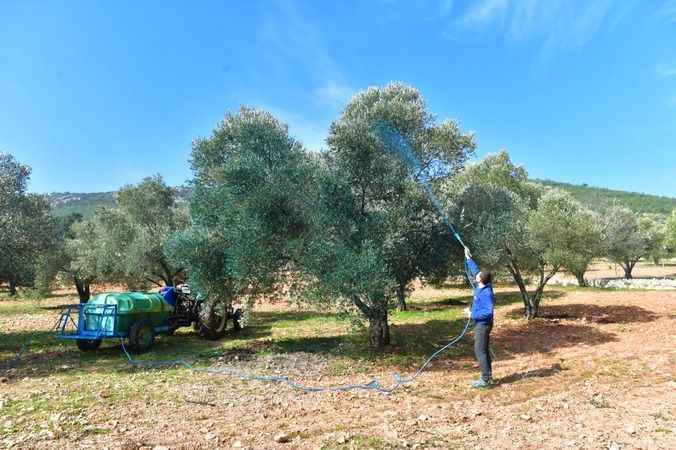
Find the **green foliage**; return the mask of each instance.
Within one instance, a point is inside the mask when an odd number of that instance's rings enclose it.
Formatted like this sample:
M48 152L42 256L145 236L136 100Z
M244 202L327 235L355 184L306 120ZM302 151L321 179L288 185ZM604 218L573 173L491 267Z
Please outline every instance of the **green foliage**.
M585 205L596 210L603 209L611 206L616 203L626 207L637 213L668 215L672 210L676 209L676 198L660 196L601 188L584 185L577 185L546 180L533 180L546 186L558 188L570 193L579 201Z
M98 209L105 208L115 208L117 205L117 192L97 192L81 193L61 192L48 194L44 196L52 208L52 214L56 217L64 217L73 214L77 214L85 218L90 218ZM187 204L193 190L187 186L179 186L177 187L172 187L174 194L177 205Z
M118 207L111 209L100 209L89 219L74 227L75 236L66 246L72 258L71 270L85 278L126 282L132 288L141 287L149 281L159 284L158 279L167 285L173 285L182 272L182 268L173 266L169 261L164 250L165 244L171 235L186 226L187 220L185 212L175 204L174 191L166 185L160 176L146 178L136 186L125 186L118 193Z
M660 214L643 214L639 219L642 224L641 228L646 229L647 249L646 258L652 259L655 264L659 264L661 259L669 256L669 251L666 240L667 238L667 226L666 228L667 217Z
M665 245L671 255L676 251L676 209L674 209L666 221L664 230L665 234Z
M559 190L546 189L529 181L526 171L521 167L513 164L506 152L501 152L467 168L464 172L445 186L446 199L469 244L483 267L494 269L506 268L520 289L526 316L532 317L537 315L544 288L549 280L563 267L574 267L577 272L583 271L596 253L595 248L600 236L590 212L568 194ZM537 282L534 291L528 293L525 276L530 274L535 275Z
M516 259L522 260L520 266L530 270L535 269L539 263L533 259L529 240L526 233L529 214L535 209L542 190L536 185L529 182L527 172L523 168L512 163L507 153L503 151L495 155L490 155L479 162L468 166L464 172L444 186L446 200L456 219L456 223L463 229L463 234L482 266L494 269L511 264Z
M454 122L435 123L419 92L413 88L402 84L392 84L382 88L371 88L356 95L346 107L339 120L332 123L327 141L329 146L321 180L310 246L305 254L304 269L313 277L315 293L333 305L352 305L369 321L371 346L379 349L389 341L388 311L396 289L414 277L444 267L448 259L450 237L430 201L422 194L416 178L424 175L430 183L439 184L455 174L461 168L474 147L472 136L463 134ZM410 144L414 159L421 160L421 167L430 169L427 174L411 173L411 168L398 155L398 151L376 136L372 131L382 122L392 127Z
M569 193L556 189L549 189L540 199L535 213L530 216L528 225L529 237L536 252L549 267L565 267L577 276L579 283L584 285L584 274L593 258L602 255L602 242L601 228L598 217L575 200Z
M657 220L654 216L636 214L628 208L619 205L615 205L604 211L604 228L606 251L606 256L611 260L622 266L625 272L625 278L632 278L633 269L640 259L658 253L664 247L664 226L661 220Z
M12 155L0 153L0 256L0 280L9 283L11 293L15 295L17 286L32 286L35 280L35 269L40 254L52 245L53 224L49 211L49 206L41 196L26 193L27 182L30 176L30 168L17 162Z
M243 108L236 114L228 114L209 138L197 140L193 146L192 159L194 192L190 204L191 225L185 232L174 236L168 247L173 259L186 266L191 281L200 292L212 301L230 301L234 295L253 297L272 293L280 282L288 282L297 254L305 247L304 242L309 220L309 195L316 190L313 188L316 160L308 155L299 143L289 136L287 127L267 112Z

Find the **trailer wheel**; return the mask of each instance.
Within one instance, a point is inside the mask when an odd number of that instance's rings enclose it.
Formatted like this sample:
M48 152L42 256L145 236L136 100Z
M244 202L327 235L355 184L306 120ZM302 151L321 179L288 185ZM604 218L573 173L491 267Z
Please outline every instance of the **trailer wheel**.
M78 348L82 351L93 351L98 349L102 343L102 339L77 339L76 342Z
M153 345L155 338L155 333L150 323L144 320L140 320L131 325L128 338L131 349L136 353L145 353Z
M203 339L214 340L220 339L225 336L228 316L224 303L220 303L214 304L205 302L200 304L198 321L196 323L196 331Z

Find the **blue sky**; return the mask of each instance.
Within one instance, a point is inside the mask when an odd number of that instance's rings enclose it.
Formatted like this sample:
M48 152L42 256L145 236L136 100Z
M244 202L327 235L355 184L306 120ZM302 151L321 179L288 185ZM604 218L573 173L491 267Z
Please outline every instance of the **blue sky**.
M397 80L418 86L439 119L456 118L464 129L476 132L479 157L504 148L535 177L676 196L676 1L587 0L363 1L355 2L299 1L196 2L54 1L0 0L0 151L9 152L34 168L30 189L37 192L113 190L158 172L174 185L190 179L188 159L193 138L208 135L224 113L244 104L268 109L289 124L291 133L312 148L322 147L328 126L355 91Z

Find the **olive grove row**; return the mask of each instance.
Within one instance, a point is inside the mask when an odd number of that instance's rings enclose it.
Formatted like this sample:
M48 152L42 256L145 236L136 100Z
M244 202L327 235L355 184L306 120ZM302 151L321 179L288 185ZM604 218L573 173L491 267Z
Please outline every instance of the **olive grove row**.
M190 161L194 175L189 205L177 204L174 191L158 175L119 190L116 208L101 208L91 217L52 218L46 200L25 190L30 170L6 153L0 156L0 278L15 294L17 286L31 286L45 291L56 278L73 281L82 300L88 299L92 282L122 282L132 289L147 288L150 283L170 285L186 278L200 294L215 302L249 301L274 296L290 297L350 312L368 325L370 343L376 350L389 343L388 310L393 307L406 308L405 297L414 279L434 284L462 274L463 252L442 218L445 214L458 228L481 266L496 271L516 284L522 296L525 317L537 317L544 288L553 275L562 270L570 271L583 286L585 273L593 258L606 257L622 266L628 278L639 259L664 257L676 244L676 212L669 218L636 214L621 205L610 205L602 211L592 211L561 190L545 188L530 181L524 168L513 163L505 151L468 164L475 151L474 135L462 131L455 121L437 121L415 88L396 83L380 88L370 88L354 96L331 126L323 152L310 151L290 135L286 126L268 112L246 108L227 114L209 137L195 140ZM372 131L378 123L387 123L407 141L420 165L415 170ZM420 183L430 185L441 201L443 210L427 196Z

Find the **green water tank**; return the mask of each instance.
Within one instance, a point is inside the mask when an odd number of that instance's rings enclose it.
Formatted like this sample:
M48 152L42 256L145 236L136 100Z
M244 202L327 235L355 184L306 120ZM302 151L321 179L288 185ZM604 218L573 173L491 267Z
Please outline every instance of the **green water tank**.
M126 335L133 323L142 320L148 321L153 327L166 327L168 318L174 312L174 307L165 301L159 293L124 292L126 293L117 293L99 294L90 299L84 307L85 329L89 331L99 330L118 335ZM116 305L116 315L112 316L108 313L112 310L103 308L104 305Z

